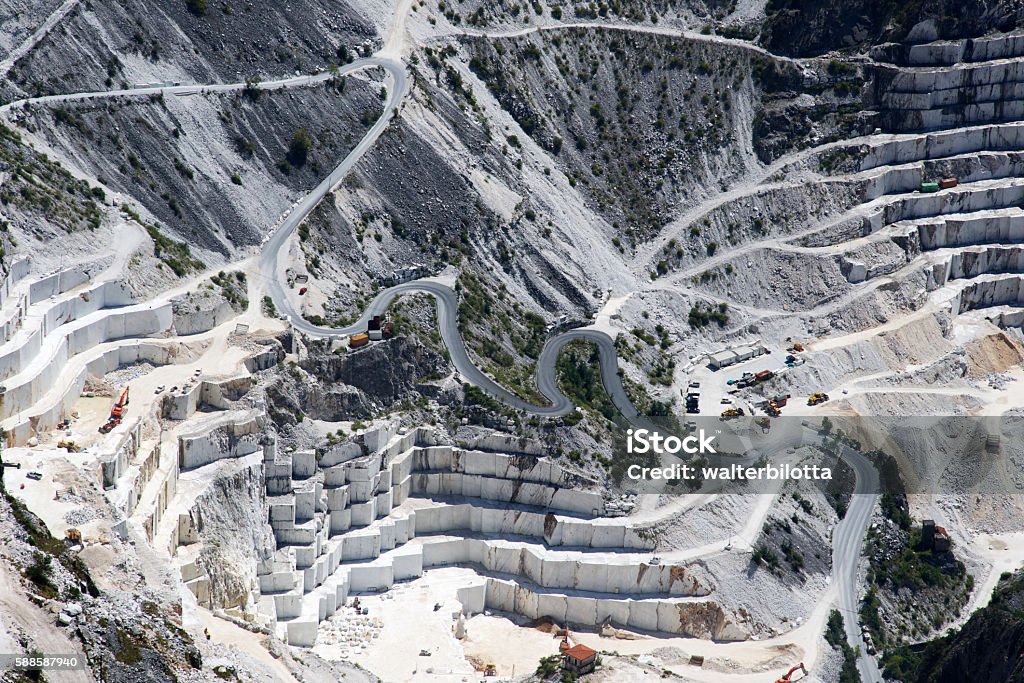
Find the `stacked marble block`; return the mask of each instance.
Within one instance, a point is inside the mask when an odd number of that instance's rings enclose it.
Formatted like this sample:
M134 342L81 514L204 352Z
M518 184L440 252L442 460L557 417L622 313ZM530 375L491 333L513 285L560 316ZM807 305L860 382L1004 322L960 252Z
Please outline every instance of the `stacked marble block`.
M280 455L272 444L264 449L269 521L277 539L278 551L259 568L262 611L276 618L279 635L295 645L312 645L319 622L333 614L351 593L380 591L397 582L421 576L425 567L469 563L489 571L514 573L543 587L616 593L624 591L693 596L695 589L672 567L649 566L639 555L654 548L652 536L622 520L596 519L604 513L604 500L591 482L535 455L493 453L438 444L431 429L422 428L403 434L381 430L362 436L362 443L348 443L317 458L311 450ZM573 552L572 548L605 549L626 552L614 562ZM528 541L505 542L504 537L524 538ZM456 538L415 538L443 536L451 531Z

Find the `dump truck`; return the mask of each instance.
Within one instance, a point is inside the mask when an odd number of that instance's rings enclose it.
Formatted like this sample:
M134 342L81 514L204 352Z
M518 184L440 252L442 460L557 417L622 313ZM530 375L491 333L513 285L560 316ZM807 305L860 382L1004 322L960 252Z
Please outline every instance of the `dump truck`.
M368 344L370 340L369 334L365 333L359 333L352 336L349 341L349 347L354 349L359 348Z
M809 397L807 403L808 406L813 406L829 401L829 396L822 392L816 392Z
M939 185L940 189L947 189L955 187L959 185L959 179L956 177L947 177L940 180Z

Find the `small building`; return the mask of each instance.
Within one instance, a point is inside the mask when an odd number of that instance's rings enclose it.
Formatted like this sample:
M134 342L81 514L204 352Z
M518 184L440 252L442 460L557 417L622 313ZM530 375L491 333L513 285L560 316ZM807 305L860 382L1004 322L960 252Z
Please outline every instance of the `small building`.
M578 644L570 648L562 650L562 670L580 676L593 672L596 667L596 660L598 653L593 649L581 644Z
M709 356L709 364L712 369L717 370L726 367L758 357L764 354L766 350L764 346L760 344L745 344L730 348L724 349Z
M738 362L736 354L731 350L728 349L709 355L709 364L712 369L716 370L733 365Z

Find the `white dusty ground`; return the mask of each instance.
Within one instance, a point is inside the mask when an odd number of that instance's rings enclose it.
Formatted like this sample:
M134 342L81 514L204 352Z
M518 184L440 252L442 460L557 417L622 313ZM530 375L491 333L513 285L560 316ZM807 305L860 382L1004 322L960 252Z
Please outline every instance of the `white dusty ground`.
M594 328L619 333L636 324L643 301L664 302L651 312L654 319L669 318L674 297L701 291L692 278L711 265L780 253L848 261L855 276L835 280L836 295L782 309L736 301L734 310L757 316L773 353L715 373L700 365L678 373L672 391L685 393L688 381L701 381L703 416L725 409L726 379L762 369L781 370L788 335L804 342L806 365L782 372L777 385L793 393L785 415L846 415L921 406L981 415L1001 415L1024 406L1024 375L1020 340L1007 331L1021 303L1019 266L1010 273L965 269L957 258L964 247L993 250L1019 241L1012 213L1022 196L1005 159L994 165L1006 175L963 174L961 187L928 198L910 191L923 172L917 165L935 157L975 155L993 146L1024 146L1024 126L987 124L981 111L975 127L955 140L909 133L859 139L870 151L853 180L865 184L865 202L844 218L862 218L870 236L819 248L798 243L826 229L828 221L813 221L792 235L755 241L654 283L645 282L647 266L668 239L702 216L764 190L763 181L789 165L798 166L823 150L808 150L782 160L680 217L663 236L638 252L638 272L602 253L589 266L603 271L599 284L612 293L594 320ZM153 543L132 560L154 572L177 567L189 550L178 550L182 525L212 480L247 468L281 464L292 478L296 460L283 464L255 448L247 453L225 451L191 472L178 472L177 453L191 436L245 423L248 413L233 409L213 414L191 413L164 432L155 415L169 388L250 376L243 362L257 351L253 337L285 326L260 314L264 276L253 257L231 266L248 274L249 309L186 338L174 339L156 309L172 295L192 290L214 271L194 277L127 312L103 307L75 319L42 322L101 280L118 279L135 253L152 249L140 230L121 227L119 248L91 281L58 288L56 299L30 288L41 272L13 285L13 292L29 295L30 312L0 354L24 344L38 344L34 359L6 373L11 399L3 420L18 442L3 455L23 469L7 471L7 485L60 537L73 518L88 540L83 555L100 567L114 566L132 552L114 538L113 523L125 516L135 536ZM341 558L347 572L364 563L379 571L388 547L358 557L336 558L329 578L316 577L310 590L301 584L321 555L302 567L296 556L317 542L279 544L296 549L263 575L297 582L235 617L278 620L274 626L315 634L314 653L364 666L388 681L471 680L480 666L493 662L502 676L525 675L558 646L552 634L486 608L468 618L464 640L453 637L453 615L463 609L459 591L481 576L475 566L426 568L382 593L361 596L367 615L354 615L347 588L341 602L326 597ZM831 584L814 595L803 615L779 636L733 642L619 630L618 637L598 635L595 623L575 634L577 640L604 652L650 657L658 667L698 681L763 681L803 659L811 668L822 657L824 623L838 593ZM721 538L691 541L662 555L678 564L721 556L728 538L737 553L750 551L776 498L763 495L726 529L717 515L729 504L709 496L656 506L645 500L632 517L593 520L592 527L639 526L691 513L702 524L717 523ZM181 341L173 362L153 365L131 379L130 419L107 438L97 434L113 398L64 395L109 353L145 343L161 346ZM985 518L961 519L955 508L927 501L919 505L949 527L979 576L971 607L986 605L1000 572L1019 567L1024 559L1024 533L985 530ZM197 606L188 611L189 626L247 654L285 681L293 674L265 650L259 638ZM351 500L327 513L374 509L362 527L384 536L412 513L444 506L424 494L405 507L356 499L370 494L349 478ZM394 12L374 17L385 35L382 55L397 59L410 51L409 34L422 40L431 30L409 0L400 0ZM918 242L918 250L887 273L873 273L855 259L877 234L886 238L903 230ZM952 226L958 215L981 212L984 225L1008 224L1011 232L987 231L972 223L941 245L920 221ZM470 176L498 214L517 203L518 195L476 174ZM304 490L279 503L296 535L319 532L297 513ZM570 240L597 220L583 206L571 205L564 215ZM963 66L909 79L912 90L956 80ZM0 623L19 613L18 590L0 585ZM420 550L456 529L440 528L395 545ZM681 353L684 362L721 348L690 337ZM650 549L624 544L607 552L626 556L629 566L651 556ZM963 375L943 365L958 347L972 352ZM425 134L434 123L427 111L412 105L406 113ZM77 411L68 433L54 432L48 418ZM488 116L504 125L516 125L481 92ZM118 462L113 489L102 492L103 463ZM828 391L833 401L816 408L805 406L808 393ZM139 329L107 329L121 314L142 322ZM73 455L55 446L59 438L70 438L88 450ZM826 181L803 169L791 186ZM537 175L550 200L566 190ZM245 345L232 335L239 323L250 326ZM145 455L160 447L153 468L142 474ZM750 411L754 395L742 393L732 399ZM483 537L512 536L508 528L482 530ZM176 578L203 596L202 580ZM705 656L703 669L686 665L689 655ZM1006 376L996 387L984 383L993 372ZM329 516L326 548L338 535ZM58 650L66 644L55 634L46 645ZM1020 54L985 69L1020 63ZM540 549L552 557L568 551L552 546ZM754 335L740 328L733 336L748 342ZM40 471L42 481L26 479L28 471ZM526 151L542 162L542 152L532 146ZM58 265L39 258L41 271ZM45 625L39 624L41 638L51 638ZM36 435L26 426L38 416ZM315 295L301 303L315 308ZM77 264L63 263L70 276Z

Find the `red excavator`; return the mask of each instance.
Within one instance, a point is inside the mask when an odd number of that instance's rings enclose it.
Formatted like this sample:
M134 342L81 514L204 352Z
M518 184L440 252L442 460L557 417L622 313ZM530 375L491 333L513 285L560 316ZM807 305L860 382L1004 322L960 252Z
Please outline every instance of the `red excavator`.
M99 428L100 433L108 433L121 423L123 418L127 411L127 407L129 403L129 387L126 387L120 397L117 403L112 407L108 421Z
M776 683L792 683L792 677L795 672L802 671L804 677L808 676L808 673L803 663L801 663L791 668L782 678L777 679Z

